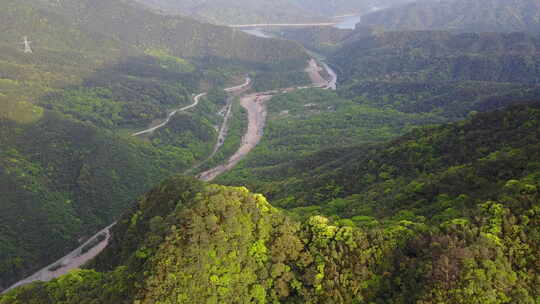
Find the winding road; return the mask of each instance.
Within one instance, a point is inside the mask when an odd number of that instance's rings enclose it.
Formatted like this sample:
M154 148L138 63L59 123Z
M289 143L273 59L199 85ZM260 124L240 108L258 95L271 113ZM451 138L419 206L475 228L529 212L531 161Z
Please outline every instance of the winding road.
M158 129L159 129L165 126L169 123L173 116L180 112L188 110L195 107L199 104L201 98L207 95L207 92L197 94L194 98L194 102L189 105L175 110L169 113L166 118L162 121L157 123L157 125L149 127L149 128L132 134L132 136L139 136L145 134L151 133ZM248 87L251 82L251 78L247 77L244 83L240 85L224 89L225 91L230 93L241 90Z
M221 125L219 129L217 141L213 149L211 154L204 160L191 168L184 172L185 175L189 175L193 171L199 168L204 164L215 156L219 150L223 145L228 134L229 127L228 123L232 115L233 102L233 98L237 96L249 88L249 86L240 86L226 89L224 90L228 92L233 92L234 94L228 98L227 103L224 110L224 117Z
M311 59L306 70L312 81L312 85L305 87L296 87L249 94L242 97L240 103L243 108L248 112L248 128L243 138L240 148L223 164L202 173L197 176L200 180L210 181L225 172L231 169L236 165L259 143L262 138L267 116L266 103L275 95L282 92L288 92L305 88L319 88L335 90L337 79L335 72L324 63L322 69L313 58ZM0 293L4 293L16 287L36 281L49 281L72 270L80 267L95 257L108 246L111 235L110 229L117 223L113 223L100 231L79 247L62 258L38 271L32 275L14 284ZM195 96L192 104L173 111L161 122L145 130L132 134L134 136L150 133L168 124L171 119L176 113L190 109L198 105L200 99L208 93L202 93ZM232 108L230 104L222 124L214 154L221 145L225 138L227 121ZM243 84L225 89L228 93L240 93L249 87L251 80L248 76ZM319 73L325 68L331 79L327 80ZM84 248L93 242L97 243L86 252L82 252ZM105 237L101 242L97 238L104 233Z
M112 227L117 223L115 222L97 233L80 246L65 256L51 264L43 268L32 275L14 284L2 292L2 294L16 287L36 281L47 281L65 274L71 270L79 268L87 262L92 259L105 249L111 236L110 229ZM83 248L92 243L93 242L97 243L87 251L83 253ZM98 238L101 235L105 235L105 239L99 241Z
M116 224L115 222L97 233L90 238L83 244L65 256L51 264L43 268L32 275L14 284L0 293L0 295L16 287L36 281L48 281L60 276L74 269L79 268L87 262L91 260L107 247L111 235L110 228ZM189 105L170 112L164 120L149 128L132 134L132 136L137 136L154 132L154 131L167 125L176 113L190 109L198 105L201 98L207 94L206 92L194 96L194 102ZM224 89L227 93L233 93L240 92L249 87L251 80L248 76L243 84ZM228 110L220 131L220 139L226 137L226 131L223 131L226 126L231 106L229 103ZM83 248L95 241L97 243L86 252L82 254ZM98 242L98 237L104 233L105 239ZM220 140L218 140L215 151L220 147Z

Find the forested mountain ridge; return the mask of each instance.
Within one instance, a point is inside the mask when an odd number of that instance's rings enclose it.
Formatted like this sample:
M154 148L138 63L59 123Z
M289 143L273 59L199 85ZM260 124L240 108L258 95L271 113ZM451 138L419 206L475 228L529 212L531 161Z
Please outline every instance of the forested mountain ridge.
M205 1L187 1L165 0L136 0L142 3L161 10L165 12L171 12L181 14L216 24L245 24L256 23L279 22L295 22L318 21L327 19L320 14L315 14L293 2L288 0L268 1L261 0L253 1L233 1L235 2L221 0Z
M297 28L284 28L268 29L273 35L298 42L308 49L324 55L329 55L338 50L344 43L350 39L353 40L352 35L357 34L360 30L345 29L341 29L334 27L324 27ZM373 30L369 29L369 33Z
M0 0L0 156L0 177L3 182L0 206L0 290L59 257L97 230L111 223L136 197L167 176L187 169L210 154L217 137L215 126L220 123L219 111L225 102L225 94L212 94L201 102L200 108L172 119L173 131L164 129L143 140L133 138L130 134L165 116L171 109L192 103L193 94L212 88L216 90L243 80L248 72L280 73L285 65L293 70L287 72L302 75L307 56L301 46L292 42L264 40L225 28L205 24L186 18L159 15L129 1L110 1L76 0L52 1ZM28 36L32 53L24 53L23 36Z
M412 32L375 32L347 42L343 46L330 56L330 61L338 66L345 83L366 80L413 81L428 81L432 82L451 81L478 81L538 83L539 67L540 41L537 35L521 33L469 33L457 34L449 32L427 31L414 31Z
M278 178L286 178L286 174L274 175L264 173L294 160L300 161L319 151L336 147L348 147L387 141L409 132L418 127L462 120L475 113L502 109L509 105L540 100L538 41L535 35L516 33L459 34L447 32L382 32L358 29L348 35L343 45L328 55L327 60L339 75L339 86L336 92L299 91L275 97L269 105L269 116L263 139L250 155L235 168L217 180L232 185L254 185Z
M305 58L302 48L290 42L269 40L251 36L233 29L202 23L189 18L178 16L166 16L155 13L131 1L121 0L108 1L80 0L44 1L41 5L35 4L30 1L18 1L19 5L26 3L28 8L38 13L54 14L70 22L72 27L83 30L90 34L102 35L143 50L152 49L165 49L172 55L183 58L196 57L218 57L258 63L265 63L301 59ZM12 22L5 24L14 30L17 23L25 23L27 27L33 23L24 22L24 17L16 23ZM14 1L4 0L6 6L15 6ZM28 36L37 28L28 29ZM16 32L21 33L19 28Z
M220 88L244 79L250 71L255 87L302 85L306 55L300 45L282 40L254 40L241 32L149 11L131 1L64 0L0 0L1 49L0 56L0 223L0 290L60 255L93 232L117 220L109 247L83 268L48 282L33 283L0 295L0 304L193 303L410 303L535 304L540 301L540 229L540 89L538 83L537 37L529 34L456 34L444 32L386 32L358 29L338 38L329 30L321 41L335 39L327 60L340 73L341 85L337 92L310 88L277 95L268 104L268 122L262 141L238 167L220 178L221 183L247 186L263 195L239 188L206 184L187 177L175 176L154 187L155 182L187 169L206 157L213 148L227 96ZM167 127L141 139L130 136L169 110L191 103L193 94L209 91L198 107L175 116ZM22 36L29 36L34 53L23 52ZM238 138L244 123L236 121L235 134Z
M285 200L293 206L341 194L339 188L357 191L372 183L365 195L357 194L316 206L293 209L286 213L271 206L263 196L250 194L246 189L209 185L179 177L166 181L140 199L136 207L122 218L114 229L112 244L85 270L79 270L47 283L35 283L12 291L0 297L0 303L100 303L189 303L211 301L217 302L286 303L348 303L369 302L422 303L535 303L539 298L538 252L540 243L539 176L538 124L539 106L535 104L479 115L466 122L412 133L391 143L379 146L355 148L332 162L328 161L333 153L324 153L301 164L291 164L290 169L313 175L329 173L321 180L330 183L320 189L309 182L302 188L305 194L311 191L311 201L296 197ZM284 191L296 192L299 188L292 186Z
M387 30L447 30L463 32L514 32L518 31L535 32L540 31L540 2L536 0L486 0L482 1L470 0L443 0L439 1L421 1L368 14L362 18L360 25L381 27Z
M85 81L94 83L106 73L130 73L142 66L148 70L146 77L155 77L169 67L167 78L182 78L182 82L189 82L186 86L193 87L199 85L200 79L209 77L203 74L203 69L207 70L225 65L230 69L233 61L236 67L249 65L250 70L262 68L266 71L285 67L289 70L303 70L307 56L300 45L287 41L262 39L234 30L201 23L185 18L158 15L130 2L120 1L67 0L63 1L21 1L3 0L0 23L3 28L0 46L3 50L1 59L3 95L29 101L33 103L51 88L58 88L81 84ZM23 35L31 39L32 54L23 54ZM46 78L39 73L48 73ZM197 62L188 62L192 59Z
M537 178L536 165L538 134L539 102L531 102L527 105L513 106L507 110L475 114L472 118L459 123L420 129L386 143L328 149L302 159L272 167L255 170L253 184L247 183L251 188L263 193L275 204L281 207L315 206L332 211L328 214L341 214L332 205L331 200L336 199L336 204L341 203L343 216L364 211L382 217L404 210L411 211L415 209L434 212L424 204L439 204L438 195L465 195L482 198L498 192L501 187L491 187L502 179ZM348 196L351 200L346 202L339 199ZM369 207L369 201L378 205ZM360 209L354 210L355 201ZM412 185L419 185L415 191ZM430 213L421 215L428 217Z

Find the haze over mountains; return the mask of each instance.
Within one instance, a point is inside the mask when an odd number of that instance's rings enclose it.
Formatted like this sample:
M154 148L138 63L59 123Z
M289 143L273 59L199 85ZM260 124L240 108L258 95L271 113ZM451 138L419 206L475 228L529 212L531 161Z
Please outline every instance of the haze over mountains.
M439 1L421 1L373 13L363 17L361 24L367 26L380 26L387 30L448 30L466 32L504 32L527 31L536 32L540 31L540 2L536 0L487 0L483 1L467 0L441 0Z
M320 22L325 20L332 21L332 17L347 14L364 14L375 8L387 7L409 2L413 0L371 0L367 1L339 0L326 1L322 0L263 0L247 1L243 0L235 1L215 0L207 1L159 0L136 0L153 7L158 8L166 12L176 12L210 22L221 24L281 23Z
M75 248L99 230L112 224L110 241L99 235L80 251L91 252L97 243L106 248L82 267L47 282L34 282L0 294L0 304L346 303L417 304L535 304L540 302L540 42L536 27L540 7L533 0L446 0L408 4L404 1L302 0L279 1L115 0L0 0L0 273L0 292ZM360 14L374 7L390 7L365 16L357 28L344 30L333 27L279 28L266 33L280 38L259 38L232 28L209 24L324 21L341 14ZM240 150L245 157L210 183L194 179L207 169L219 168ZM252 150L242 150L255 132L259 139ZM339 89L325 90L335 71ZM132 135L156 125L163 127L142 136ZM245 83L246 87L226 93L223 89ZM45 266L49 272L65 269L65 265ZM22 44L26 35L31 52Z

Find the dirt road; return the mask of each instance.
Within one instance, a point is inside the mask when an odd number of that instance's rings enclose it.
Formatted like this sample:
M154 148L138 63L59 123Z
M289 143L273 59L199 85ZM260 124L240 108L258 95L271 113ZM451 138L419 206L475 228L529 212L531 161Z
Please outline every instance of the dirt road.
M272 98L273 95L250 94L241 98L240 105L248 111L248 128L242 140L242 143L240 147L229 159L226 163L204 172L196 176L201 180L206 181L210 181L219 175L231 169L251 151L259 142L261 140L266 119L266 108L264 103Z
M331 78L327 81L321 74L322 69L314 59L311 59L306 70L312 82L312 86L289 88L273 91L252 94L244 96L241 100L241 106L248 111L248 128L242 140L242 144L235 154L230 157L225 163L216 167L201 173L197 176L200 180L207 181L211 181L221 174L231 169L239 163L260 141L262 137L267 115L265 102L266 102L279 92L288 92L297 89L316 87L335 90L337 80L337 76L328 66L324 66Z

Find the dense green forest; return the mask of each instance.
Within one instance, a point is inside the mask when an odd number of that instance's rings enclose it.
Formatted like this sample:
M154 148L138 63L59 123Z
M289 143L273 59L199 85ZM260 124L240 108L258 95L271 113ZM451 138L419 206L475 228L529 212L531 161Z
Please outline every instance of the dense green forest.
M352 197L351 201L335 200L344 207L342 217L348 212L355 213L353 200L357 199L358 206L374 214L383 215L403 209L410 210L422 207L423 202L437 201L438 195L443 194L457 197L461 194L484 197L502 188L490 186L503 175L519 179L529 176L535 178L535 143L538 139L538 102L529 105L516 105L507 110L478 114L467 120L454 125L416 129L407 135L385 143L360 145L343 148L327 149L304 158L273 167L255 170L252 188L262 192L269 197L274 204L288 208L316 205L324 209L335 198ZM338 210L329 209L331 214L339 214ZM376 204L369 208L369 202ZM405 201L397 202L398 197Z
M447 30L463 32L538 32L540 28L540 3L535 0L485 0L481 1L471 0L460 0L428 1L424 0L401 6L393 7L363 16L360 25L382 27L387 30Z
M269 117L262 141L247 158L231 171L217 180L230 185L252 185L273 178L271 174L261 173L292 160L299 160L322 149L352 146L388 140L419 127L465 119L476 113L500 109L513 104L540 100L537 44L539 40L528 34L454 34L446 32L375 32L358 29L352 33L338 50L328 55L327 59L339 74L340 86L336 92L327 92L320 90L303 90L278 96L268 103Z
M414 131L388 143L330 150L266 173L276 179L272 201L288 210L275 209L263 196L250 194L247 189L208 185L183 177L177 177L164 182L141 198L136 207L122 218L114 229L111 245L84 270L78 270L47 283L35 283L10 292L0 298L0 303L189 303L209 302L222 303L536 303L540 300L538 264L540 239L540 215L538 189L540 185L540 107L537 103L475 115L467 121ZM283 174L291 178L280 179Z
M272 74L285 75L285 66L290 74L303 72L307 56L299 44L282 40L264 40L233 30L202 23L183 17L163 16L126 1L102 1L80 0L50 1L0 0L0 174L2 178L2 195L0 202L0 290L59 257L100 228L107 225L127 208L135 198L166 177L187 170L207 157L216 141L217 134L214 127L222 122L218 113L224 105L225 96L203 99L200 108L174 117L169 126L148 136L133 138L131 134L166 116L169 111L192 103L193 94L241 83L248 72L280 80L279 85L292 81ZM28 36L33 53L23 53L23 36Z
M455 34L448 32L378 32L374 33L346 43L343 47L329 57L330 62L338 66L343 80L345 84L363 80L440 82L447 81L473 81L538 83L539 50L540 40L534 35L522 33L501 34L497 33L475 33Z
M274 36L299 42L308 49L320 54L329 55L338 50L344 42L351 38L352 35L360 32L360 30L345 29L341 29L334 27L310 27L306 28L284 28L268 29L266 30Z
M61 256L101 228L115 221L109 246L85 267L48 282L33 283L0 295L0 304L151 303L416 303L540 304L540 96L539 41L537 34L512 31L536 31L538 3L528 0L474 2L462 0L407 5L400 12L390 9L366 17L366 25L352 30L318 28L275 31L275 35L287 39L262 39L234 30L151 9L133 0L0 0L0 265L0 291ZM268 115L263 140L238 166L218 178L219 185L210 185L176 173L194 174L221 163L237 150L247 126L246 115L235 96L227 95L222 88L242 83L249 74L253 91L305 85L310 81L304 70L308 57L323 58L339 73L339 90L303 89L276 95L267 104ZM395 1L306 0L238 3L193 0L175 8L203 20L224 23L233 21L320 20L336 14L407 2ZM131 134L156 124L172 110L192 104L195 94L209 92L196 107L175 114L166 126L142 137ZM219 151L211 157L227 105L232 113L228 135ZM412 24L446 31L402 31ZM394 24L386 25L376 21L383 16L394 16ZM25 35L31 41L32 53L22 51ZM172 6L172 1L149 1L145 4ZM462 33L490 29L491 33ZM401 30L386 33L384 27Z
M223 0L202 1L200 0L178 1L170 0L137 0L140 2L155 8L168 12L172 11L199 19L208 22L216 24L244 24L274 22L293 22L314 21L327 20L322 15L310 11L305 7L298 6L294 1L284 0L269 1L259 0L251 1L241 0L232 2Z

